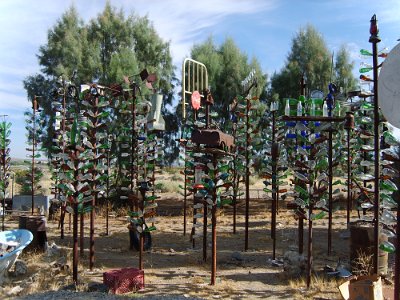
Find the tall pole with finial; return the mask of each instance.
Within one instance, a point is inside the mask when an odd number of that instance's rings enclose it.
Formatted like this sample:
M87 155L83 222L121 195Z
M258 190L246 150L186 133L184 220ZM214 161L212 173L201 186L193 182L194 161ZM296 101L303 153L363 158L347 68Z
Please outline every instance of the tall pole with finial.
M379 181L380 175L379 168L380 160L379 153L380 149L379 124L379 112L378 89L378 56L377 45L381 40L378 35L379 31L377 21L375 13L370 20L370 34L369 42L372 43L373 65L374 99L374 158L375 162L374 167L374 248L374 262L373 260L374 273L378 274L379 262L378 264L379 244L379 211L380 207L379 186Z

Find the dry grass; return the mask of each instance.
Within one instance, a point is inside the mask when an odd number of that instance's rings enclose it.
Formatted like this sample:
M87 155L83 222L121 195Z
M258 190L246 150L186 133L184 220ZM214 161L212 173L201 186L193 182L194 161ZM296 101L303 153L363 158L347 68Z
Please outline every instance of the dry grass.
M289 279L289 286L292 290L293 295L294 299L305 300L313 299L317 296L322 297L320 296L326 295L327 299L331 299L330 298L337 295L332 294L332 291L336 290L339 285L338 280L332 278L328 278L321 276L313 275L311 278L311 283L309 288L307 290L306 278L302 277L297 279Z
M373 274L373 254L369 255L362 251L357 251L357 257L354 261L354 263L352 267L352 270L353 274L358 276L363 275L369 275Z

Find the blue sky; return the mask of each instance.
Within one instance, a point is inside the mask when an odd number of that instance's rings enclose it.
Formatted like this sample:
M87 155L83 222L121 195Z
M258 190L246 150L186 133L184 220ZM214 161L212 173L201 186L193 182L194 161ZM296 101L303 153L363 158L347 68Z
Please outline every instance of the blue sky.
M378 47L393 49L400 37L400 0L371 1L337 0L195 0L188 1L180 0L110 0L113 6L123 9L127 15L133 11L140 15L148 15L160 36L171 43L171 50L175 64L179 69L184 58L188 57L193 44L202 42L211 35L219 43L227 37L232 37L240 49L248 54L249 58L253 56L257 57L265 73L270 75L275 71L280 71L291 48L291 41L301 27L311 24L322 34L329 48L334 52L343 44L347 46L355 63L355 75L361 61L358 53L361 48L372 49L368 42L369 34L369 21L373 13L377 15L382 41ZM80 15L86 22L101 12L105 5L105 0L68 1L64 0L0 0L0 36L2 41L0 45L0 115L7 114L9 121L13 123L12 130L11 156L21 158L25 157L25 133L23 112L30 107L22 83L23 79L41 71L36 56L40 45L47 43L47 32L70 6L74 4Z

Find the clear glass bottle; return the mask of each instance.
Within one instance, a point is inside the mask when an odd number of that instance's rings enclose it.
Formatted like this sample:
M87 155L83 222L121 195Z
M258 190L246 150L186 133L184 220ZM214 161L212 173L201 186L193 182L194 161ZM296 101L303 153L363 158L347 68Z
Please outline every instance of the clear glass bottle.
M297 108L297 116L302 116L302 111L303 109L301 101L298 101Z
M286 100L285 110L285 114L286 116L290 116L290 106L289 99Z
M315 116L316 106L314 101L311 102L310 111L310 116Z
M328 107L326 101L324 101L323 106L323 116L326 117L328 116Z

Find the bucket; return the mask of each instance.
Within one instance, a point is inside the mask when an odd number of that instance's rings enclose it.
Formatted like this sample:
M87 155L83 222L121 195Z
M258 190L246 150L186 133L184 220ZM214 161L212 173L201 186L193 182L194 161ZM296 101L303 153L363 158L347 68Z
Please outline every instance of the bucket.
M374 225L370 223L364 222L350 222L350 258L352 269L357 268L357 262L360 255L374 255ZM386 275L388 271L388 252L379 249L378 256L378 275ZM379 244L383 242L389 240L387 236L381 233L379 237Z
M46 246L47 239L46 232L46 216L31 216L23 215L19 217L19 229L26 229L30 231L33 235L33 239L29 246L27 246L26 250L35 250L44 251Z

